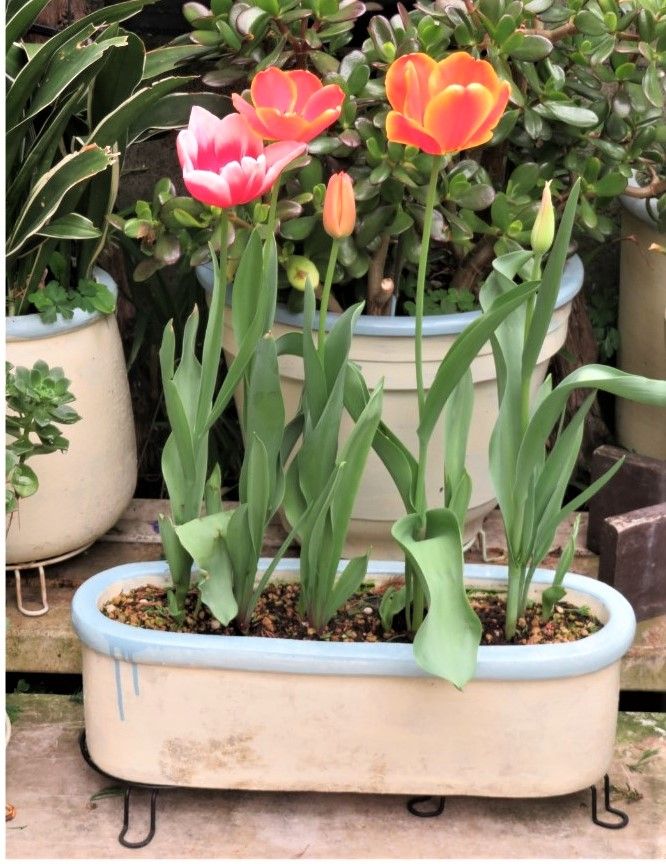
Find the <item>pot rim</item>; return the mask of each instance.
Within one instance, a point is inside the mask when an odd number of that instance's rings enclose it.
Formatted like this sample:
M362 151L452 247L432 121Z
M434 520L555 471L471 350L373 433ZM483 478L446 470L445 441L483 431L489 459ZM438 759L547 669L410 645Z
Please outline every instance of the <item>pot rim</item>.
M407 677L434 677L418 666L413 656L411 644L385 643L337 643L245 636L220 636L204 634L185 634L141 629L109 619L98 608L99 596L115 583L149 576L167 578L168 566L164 560L120 565L95 574L78 588L72 602L72 622L78 637L85 646L101 654L138 664L165 665L258 672L352 676ZM602 629L579 641L544 645L502 646L480 646L474 680L539 680L580 676L600 670L619 660L633 643L636 621L632 607L622 595L609 585L578 574L566 573L564 587L583 593L601 602L608 613L608 620ZM465 564L465 575L479 581L506 582L507 566L484 564ZM405 563L398 561L370 561L367 575L403 575ZM555 571L538 568L533 579L536 584L551 584ZM283 559L274 572L298 572L298 559ZM271 559L261 558L259 569L267 567Z
M38 313L6 317L6 342L25 341L50 337L84 328L107 316L103 313L96 311L91 313L80 309L75 309L71 319L66 319L59 313L54 323L44 323ZM97 266L93 268L93 276L110 290L114 297L118 297L118 286L112 276L106 271Z
M404 337L413 338L415 334L415 319L410 316L393 317L360 315L353 331L356 336L387 337ZM481 311L476 311L423 316L423 336L428 337L458 334L481 315ZM572 255L566 262L556 302L555 309L559 309L570 303L582 288L584 275L584 265L579 255ZM290 313L284 305L278 304L275 316L275 322L299 328L303 326L303 313ZM207 292L212 291L212 266L210 262L195 267L198 281ZM325 327L328 332L340 317L338 313L327 313ZM318 322L316 319L313 323L313 330L317 330Z

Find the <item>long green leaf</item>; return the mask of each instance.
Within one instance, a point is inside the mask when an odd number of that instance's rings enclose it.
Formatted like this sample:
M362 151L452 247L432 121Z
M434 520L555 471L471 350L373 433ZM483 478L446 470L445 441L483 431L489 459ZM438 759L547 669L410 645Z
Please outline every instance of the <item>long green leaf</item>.
M50 171L37 182L9 239L7 254L11 255L19 251L29 238L49 223L50 218L57 210L65 195L75 187L108 168L112 164L114 157L111 153L93 145L65 157Z
M195 519L174 529L180 541L201 570L205 571L204 577L198 584L202 601L222 624L227 625L237 614L238 606L233 593L233 580L231 564L226 542L226 533L233 511L227 510L208 516Z
M141 11L144 6L151 5L158 0L129 0L103 7L76 21L47 41L17 76L7 94L6 107L7 124L9 128L17 122L26 103L34 94L40 80L52 58L73 38L83 41L89 38L99 25L108 24L129 18Z
M413 512L412 490L414 486L417 470L417 461L403 443L384 423L380 421L373 443L373 448L391 475L407 512ZM348 363L345 391L345 408L356 422L369 401L370 395L361 372L355 364Z
M419 438L424 441L429 441L440 414L448 398L478 353L502 321L535 291L535 286L529 283L517 286L505 295L497 299L490 308L469 325L458 337L440 365L427 395L422 418L418 431Z
M77 213L69 213L52 221L49 225L36 232L41 236L64 239L92 239L101 236L102 232L87 218Z
M126 145L130 128L137 135L136 124L141 122L149 108L165 95L190 81L190 77L171 77L157 82L134 93L112 112L103 118L88 136L88 143L95 143L101 146L111 146L118 143L122 151Z
M167 45L147 52L145 58L145 66L143 70L143 81L170 73L179 67L210 53L211 49L209 47L193 44Z
M444 439L444 505L458 517L461 527L464 521L467 504L463 490L470 488L470 484L463 479L466 474L465 466L467 445L474 401L474 390L471 370L468 369L453 392L445 407L443 427Z
M222 117L229 113L232 109L230 100L217 93L170 93L161 97L158 101L147 107L140 117L131 124L129 131L129 141L144 140L156 131L163 131L182 128L187 126L192 107L196 105L204 108L217 116Z
M240 349L255 319L262 289L263 277L263 265L261 240L259 231L256 227L251 233L240 260L235 276L232 291L232 324L236 345Z
M405 553L414 570L427 586L428 596L428 611L414 641L414 657L421 667L432 674L446 679L460 689L474 676L478 648L482 630L481 623L471 607L464 588L462 542L457 517L447 509L429 510L426 515L426 539L418 539L422 521L418 513L403 517L393 525L392 534Z
M123 36L112 39L90 42L86 45L82 45L78 40L74 39L54 58L31 101L25 119L34 117L46 108L54 103L71 87L77 85L77 79L90 67L95 65L111 48L126 46L127 38Z
M5 35L6 47L9 48L12 44L23 36L35 21L40 13L48 4L51 0L24 0L22 6L10 17L8 9L8 19L5 25Z
M547 261L537 296L530 327L523 349L523 377L531 377L550 325L560 287L575 217L580 188L580 180L577 180L572 188L560 222L555 240Z
M93 128L129 98L142 80L146 53L142 40L136 34L122 31L127 41L126 45L115 49L106 55L104 64L96 75L89 97L89 128ZM99 42L103 45L107 34L117 28L117 26L108 30L100 36Z

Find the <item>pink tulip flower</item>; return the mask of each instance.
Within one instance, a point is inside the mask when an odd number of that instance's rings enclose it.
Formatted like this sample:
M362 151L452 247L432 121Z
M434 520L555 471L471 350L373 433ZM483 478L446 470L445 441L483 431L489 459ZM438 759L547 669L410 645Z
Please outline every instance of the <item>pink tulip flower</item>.
M203 108L195 106L191 111L188 127L180 131L177 138L177 150L185 185L192 196L204 204L225 208L245 204L263 195L270 190L285 167L306 151L306 144L293 141L281 141L265 147L262 139L238 113L219 118Z

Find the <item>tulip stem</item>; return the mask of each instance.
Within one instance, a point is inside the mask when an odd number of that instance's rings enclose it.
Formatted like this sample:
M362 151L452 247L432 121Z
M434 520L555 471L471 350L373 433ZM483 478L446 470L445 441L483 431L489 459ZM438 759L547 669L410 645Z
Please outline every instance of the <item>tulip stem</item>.
M277 218L277 209L280 185L281 183L281 174L276 180L271 191L270 206L267 227L267 236L270 236L275 233Z
M426 199L416 287L415 342L415 358L419 424L422 422L425 403L425 392L423 376L422 338L425 285L432 223L437 190L437 183L442 164L442 156L435 156L430 176ZM424 523L427 506L425 492L425 481L427 450L427 442L420 440L415 500L416 509Z
M319 356L323 359L324 346L325 340L325 326L331 288L337 260L340 242L338 239L333 239L320 303L319 318L318 347Z

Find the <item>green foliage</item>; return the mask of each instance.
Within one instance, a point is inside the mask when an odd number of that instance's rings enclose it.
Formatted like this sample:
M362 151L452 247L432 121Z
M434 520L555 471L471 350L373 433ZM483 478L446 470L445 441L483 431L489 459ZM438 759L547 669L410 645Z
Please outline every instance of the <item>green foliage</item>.
M37 361L31 369L6 363L5 396L6 400L6 434L9 440L6 444L6 512L10 513L17 509L19 499L31 496L38 491L38 479L34 471L26 463L31 457L67 450L70 442L62 435L60 426L73 424L81 418L69 404L76 399L69 389L70 381L66 379L61 368L50 368L42 361Z
M90 288L91 269L106 240L107 220L115 203L121 162L127 146L161 128L174 128L197 97L172 92L190 79L174 76L148 81L157 66L162 74L172 70L174 60L150 51L151 67L146 76L146 53L139 37L122 29L119 24L156 0L127 0L96 11L77 20L37 47L24 39L45 3L35 0L21 6L8 5L6 61L7 68L6 125L7 308L10 315L42 310L49 321L60 307L108 309L108 300L99 289ZM56 251L68 262L67 281L58 280L63 291L48 287L54 274L49 265ZM177 94L185 97L185 103L166 124L163 115L164 102Z
M666 152L666 123L663 116L666 52L666 11L661 3L574 0L558 3L541 0L519 4L505 0L484 0L472 9L460 3L421 2L391 17L373 16L360 49L349 47L353 28L366 3L300 0L280 2L233 2L187 3L183 10L201 54L198 61L208 87L239 91L249 87L253 74L271 64L286 69L304 67L344 89L346 97L339 123L310 144L308 161L281 186L279 248L281 299L290 298L285 264L294 254L308 259L321 270L326 263L331 242L321 227L322 193L331 171L344 169L354 177L358 219L355 233L343 242L334 277L334 294L344 307L367 297L384 277L392 279L403 303L399 309L410 314L427 182L432 162L430 156L386 140L384 75L393 58L420 50L438 60L459 49L487 59L512 86L510 103L488 146L455 156L438 183L425 307L428 315L468 310L495 257L527 246L544 182L550 179L558 211L564 206L576 175L582 178L573 231L603 242L614 230L608 207L624 191L633 169L646 184L654 171L663 177ZM206 254L205 224L182 226L193 237L182 249L193 262ZM657 190L657 217L666 225L666 192ZM255 225L257 212L243 216ZM153 250L143 250L164 262Z
M496 330L492 342L498 376L499 413L490 442L490 471L506 530L509 562L509 590L507 604L506 634L509 639L515 632L516 620L524 611L533 574L548 552L559 523L593 496L613 475L620 465L614 466L566 505L562 503L582 440L584 423L597 389L647 404L666 406L666 383L628 374L606 366L592 365L576 369L555 388L548 377L534 397L530 392L530 384L553 312L575 215L580 184L576 183L565 208L555 241L542 276L538 259L531 264L539 286L536 296L507 317ZM527 261L526 254L502 256L494 262L494 270L481 291L481 303L485 309L515 288L514 280ZM568 425L564 426L564 413L569 395L578 387L592 390ZM547 452L547 443L556 429L555 445Z
M326 339L323 351L318 351L313 340L312 329L315 307L314 291L308 283L305 293L304 327L302 333L302 353L305 370L303 391L299 413L291 425L292 436L284 448L285 457L301 431L304 438L287 471L284 504L285 513L292 526L299 526L298 535L301 541L300 571L301 609L310 626L320 630L360 585L365 577L368 555L358 557L349 561L342 573L338 575L338 567L352 509L367 457L380 421L383 390L381 383L367 399L344 445L338 446L353 325L361 312L361 305L348 309L336 323Z

